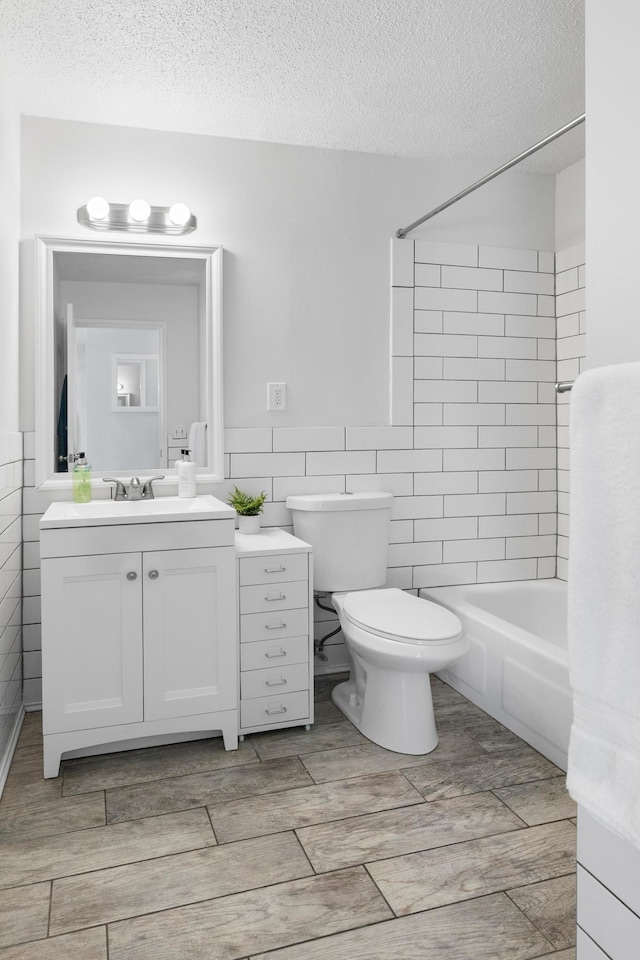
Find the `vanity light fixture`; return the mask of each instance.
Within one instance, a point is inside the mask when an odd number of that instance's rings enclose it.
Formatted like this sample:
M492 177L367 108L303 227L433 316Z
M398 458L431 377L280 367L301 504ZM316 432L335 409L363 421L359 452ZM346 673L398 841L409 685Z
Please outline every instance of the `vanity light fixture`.
M142 223L148 220L151 212L151 208L148 202L142 199L136 199L129 204L129 215L131 219L137 223Z
M137 199L128 204L111 203L100 197L94 197L77 210L77 218L79 223L91 229L102 231L121 231L135 233L159 233L167 235L183 235L194 231L197 226L197 220L185 203L177 203L169 207L151 206L145 199Z

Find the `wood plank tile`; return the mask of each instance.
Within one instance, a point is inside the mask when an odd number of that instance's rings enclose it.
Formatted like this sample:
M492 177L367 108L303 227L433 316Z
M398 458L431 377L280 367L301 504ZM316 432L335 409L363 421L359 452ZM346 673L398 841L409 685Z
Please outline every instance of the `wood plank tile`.
M94 828L42 839L23 841L3 846L0 861L0 889L62 877L217 844L206 810L201 808L165 816Z
M576 831L567 821L528 828L513 833L453 844L442 850L430 850L369 864L369 872L396 914L404 915L505 890L511 886L519 886L564 875L575 870ZM525 910L534 923L535 918ZM550 942L555 943L543 929Z
M301 827L424 802L420 794L400 772L390 772L366 777L332 782L316 786L308 786L274 794L209 805L208 809L218 842L224 843Z
M439 731L444 732L454 729L472 738L486 751L492 753L501 753L515 751L522 749L530 749L525 741L482 710L467 701L467 704L443 709L437 716Z
M503 893L388 921L365 928L278 950L272 953L252 956L251 960L374 960L483 960L528 960L539 957L550 946L542 935L510 901Z
M340 683L349 679L349 672L345 672L337 674L330 674L316 675L314 679L314 702L331 701L331 694L334 687Z
M51 884L47 882L0 891L0 947L22 943L31 940L47 937Z
M484 756L484 751L468 737L453 732L441 738L436 750L428 754L413 756L391 752L368 741L360 745L332 750L301 754L300 758L316 783L324 782L392 770L399 770L454 757L475 756Z
M103 791L76 798L53 798L49 800L33 802L29 796L25 797L22 804L14 803L3 807L0 818L0 844L11 843L24 839L32 839L100 826L106 823L105 801Z
M575 946L576 926L576 880L575 873L506 892L515 903L541 931L546 938L559 950Z
M472 797L465 797L378 813L299 829L298 836L316 871L323 872L454 843L522 828L522 822L491 794L479 794Z
M566 790L566 780L564 774L561 777L494 790L495 795L501 799L519 816L529 825L533 825L576 816L576 806Z
M18 739L17 750L29 745L41 745L43 732L42 721L42 711L30 711L25 714Z
M391 916L391 912L364 869L360 867L323 876L290 882L130 920L121 921L109 926L109 960L190 960L199 956L211 960L233 960L286 945L385 920ZM523 923L528 922L520 912Z
M309 753L369 742L349 721L343 720L329 725L313 726L310 731L300 728L292 728L261 734L252 735L249 740L260 759L266 760Z
M319 701L314 704L314 725L328 724L342 721L344 716L331 701Z
M272 793L311 784L312 780L297 757L249 764L235 768L223 768L219 770L107 790L107 821L111 823L148 817L238 798Z
M32 803L33 802L58 798L62 796L62 777L43 779L43 757L42 746L41 742L29 742L26 746L15 751L0 802L0 816L8 808L22 804L26 795Z
M107 960L107 946L106 929L104 927L91 929L68 935L31 942L20 946L11 947L0 950L0 960Z
M222 738L216 737L203 740L192 741L76 759L63 762L63 795L68 796L133 784L238 766L257 762L257 755L248 742L239 743L238 750L228 751L224 749Z
M505 786L556 776L557 767L533 749L529 748L521 753L488 755L478 758L450 759L407 769L405 775L428 801L475 793Z
M576 954L575 949L571 948L571 949L555 952L542 956L537 960L576 960Z
M171 856L54 881L51 908L51 935L145 914L309 876L313 871L292 831L270 837L243 841Z

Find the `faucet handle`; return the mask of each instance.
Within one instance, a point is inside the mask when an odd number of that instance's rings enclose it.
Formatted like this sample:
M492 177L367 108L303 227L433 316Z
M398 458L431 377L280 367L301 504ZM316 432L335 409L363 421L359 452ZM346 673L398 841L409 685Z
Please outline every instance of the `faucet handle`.
M116 484L115 500L127 500L127 493L124 485L122 481L118 479L114 478L103 478L103 482L107 482Z
M152 485L154 481L165 479L164 475L159 475L146 480L143 487L142 496L143 499L154 499L155 496Z

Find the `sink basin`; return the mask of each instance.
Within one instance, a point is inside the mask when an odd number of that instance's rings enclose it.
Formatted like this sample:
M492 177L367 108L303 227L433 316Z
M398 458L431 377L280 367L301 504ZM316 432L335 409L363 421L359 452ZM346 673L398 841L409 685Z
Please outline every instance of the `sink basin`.
M40 521L40 527L45 529L63 527L98 526L138 523L150 523L168 521L215 519L235 519L236 512L226 504L210 495L202 495L194 498L160 497L151 500L125 501L99 500L84 504L72 502L57 502L50 505Z

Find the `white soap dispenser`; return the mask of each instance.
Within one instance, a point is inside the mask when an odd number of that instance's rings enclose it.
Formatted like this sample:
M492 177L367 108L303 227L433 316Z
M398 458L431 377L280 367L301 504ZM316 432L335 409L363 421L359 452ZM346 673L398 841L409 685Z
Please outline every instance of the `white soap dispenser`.
M181 450L182 457L177 463L178 487L178 496L181 498L192 498L196 496L196 464L189 459L189 450Z

